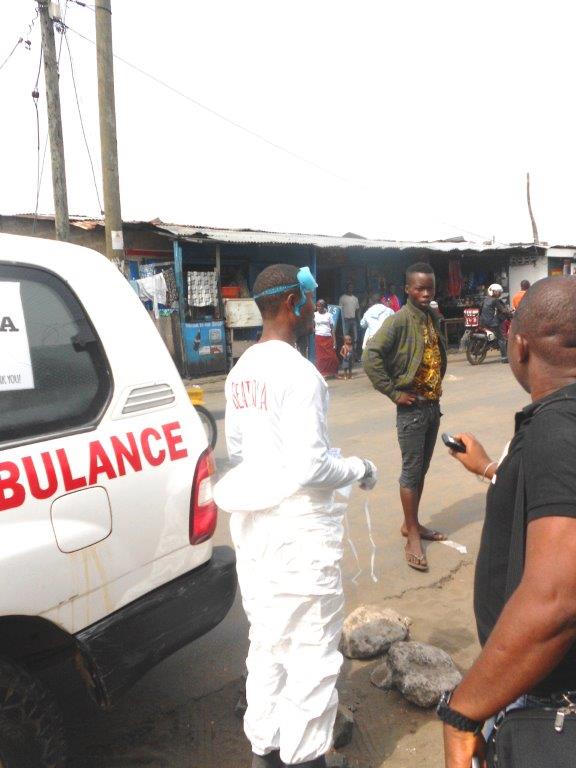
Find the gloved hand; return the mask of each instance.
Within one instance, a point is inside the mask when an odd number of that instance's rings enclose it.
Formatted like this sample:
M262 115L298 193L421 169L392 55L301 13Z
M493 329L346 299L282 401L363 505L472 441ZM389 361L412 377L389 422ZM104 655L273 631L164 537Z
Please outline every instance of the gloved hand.
M360 479L359 483L359 487L363 490L372 490L375 486L377 482L377 468L375 464L371 461L367 459L363 459L366 469L366 473L363 478Z

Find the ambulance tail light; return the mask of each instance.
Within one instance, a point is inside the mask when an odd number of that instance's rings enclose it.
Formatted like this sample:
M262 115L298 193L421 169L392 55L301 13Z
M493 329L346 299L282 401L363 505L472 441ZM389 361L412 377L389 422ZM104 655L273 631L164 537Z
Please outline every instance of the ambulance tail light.
M217 520L217 507L213 499L212 478L215 472L215 464L212 451L209 447L200 456L196 469L192 488L189 525L189 536L190 544L194 545L199 544L209 539L215 531Z

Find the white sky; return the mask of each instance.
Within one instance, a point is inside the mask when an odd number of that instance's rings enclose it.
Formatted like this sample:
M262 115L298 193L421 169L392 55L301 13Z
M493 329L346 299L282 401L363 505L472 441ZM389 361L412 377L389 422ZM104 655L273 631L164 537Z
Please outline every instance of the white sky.
M572 2L553 0L281 0L113 0L114 52L233 120L340 176L344 181L281 152L231 126L115 60L116 100L123 219L160 218L167 222L334 234L352 231L371 237L425 239L463 234L473 240L495 236L498 241L531 241L532 233L526 205L525 172L531 172L532 200L541 239L553 243L576 243L575 79ZM34 211L36 189L36 124L31 94L38 64L40 28L35 24L30 52L21 45L0 73L1 119L0 213ZM98 207L72 89L68 56L64 45L60 70L70 212L97 216ZM69 31L82 112L101 188L95 47ZM34 0L0 0L0 64L35 14ZM94 40L94 12L69 2L67 24ZM53 212L49 152L39 200L41 212ZM40 79L41 143L46 135L44 72Z

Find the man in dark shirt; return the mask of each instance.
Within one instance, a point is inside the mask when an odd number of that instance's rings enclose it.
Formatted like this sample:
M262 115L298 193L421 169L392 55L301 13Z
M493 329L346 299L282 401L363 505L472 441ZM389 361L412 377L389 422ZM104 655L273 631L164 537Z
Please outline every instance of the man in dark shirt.
M480 315L480 325L492 331L496 337L500 351L502 362L507 364L507 344L506 337L502 329L502 324L504 320L510 317L510 312L501 298L503 290L501 285L495 283L490 285L487 291L487 296L483 302Z
M484 741L474 728L528 692L539 698L543 706L553 706L558 694L576 690L576 277L558 277L541 280L530 289L513 319L508 346L510 363L516 379L531 395L532 403L516 415L516 432L501 463L492 461L475 438L467 434L457 436L466 444L466 453L452 454L470 471L491 480L475 580L475 614L483 652L439 713L444 721L446 768L470 768L472 755L483 757ZM505 600L513 517L521 462L523 467L525 516L527 521L525 559L522 580L509 599Z

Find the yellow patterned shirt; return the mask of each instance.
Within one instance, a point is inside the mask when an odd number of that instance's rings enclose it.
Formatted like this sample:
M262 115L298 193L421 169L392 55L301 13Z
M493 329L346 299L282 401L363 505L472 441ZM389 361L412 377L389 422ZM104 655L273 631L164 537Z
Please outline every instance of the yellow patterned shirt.
M424 351L422 361L419 367L412 385L411 390L417 394L429 400L439 400L442 394L441 363L441 356L438 335L431 318L428 318L424 330Z

